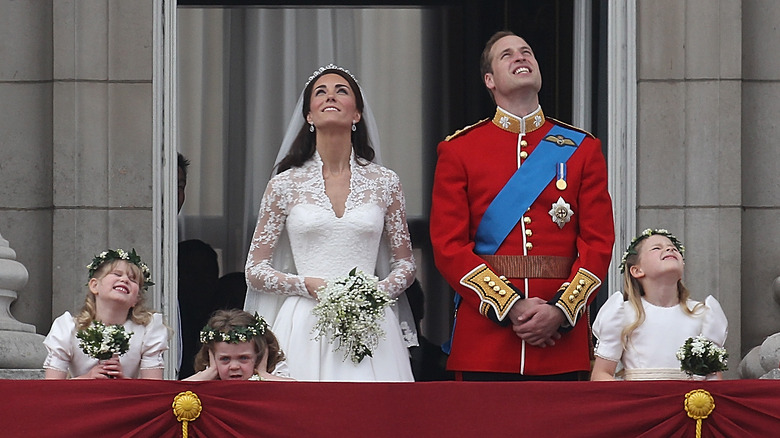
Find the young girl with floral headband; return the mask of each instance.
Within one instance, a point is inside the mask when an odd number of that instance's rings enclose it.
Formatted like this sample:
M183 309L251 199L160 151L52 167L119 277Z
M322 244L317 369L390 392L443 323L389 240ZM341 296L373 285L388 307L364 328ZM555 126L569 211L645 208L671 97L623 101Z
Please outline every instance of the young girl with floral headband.
M50 332L44 341L48 354L43 366L46 379L63 379L68 377L82 379L131 378L163 379L163 352L168 349L168 329L163 323L161 314L150 311L144 305L146 289L153 284L149 269L134 250L128 252L122 249L109 249L94 257L92 262L87 266L89 275L88 290L83 308L75 317L67 311L53 322ZM98 357L108 357L101 361Z
M623 364L626 380L673 380L690 378L681 369L681 363L677 356L678 351L688 338L702 336L722 348L727 337L727 319L718 301L709 295L703 303L692 300L689 292L682 282L684 267L684 247L676 237L663 229L646 229L632 241L624 255L620 268L624 276L624 291L613 294L599 311L593 326L593 332L597 340L595 352L596 358L590 380L614 380L618 362ZM723 378L718 372L715 378Z
M195 369L199 372L183 380L252 380L275 381L292 380L288 375L283 353L276 338L261 316L253 316L242 309L217 310L200 333L201 348L195 359Z

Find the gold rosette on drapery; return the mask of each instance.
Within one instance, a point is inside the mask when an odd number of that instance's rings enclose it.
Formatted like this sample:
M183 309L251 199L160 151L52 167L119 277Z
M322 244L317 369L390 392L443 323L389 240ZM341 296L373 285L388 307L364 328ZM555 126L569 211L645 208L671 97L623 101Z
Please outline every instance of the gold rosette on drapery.
M182 392L175 396L172 405L174 414L177 420L182 423L182 438L188 438L188 422L192 422L198 418L202 410L202 405L198 396L194 393L190 391Z
M715 407L714 399L708 391L701 389L697 389L687 393L685 397L684 407L688 416L696 421L696 438L701 438L701 430L702 420L707 418L713 411Z

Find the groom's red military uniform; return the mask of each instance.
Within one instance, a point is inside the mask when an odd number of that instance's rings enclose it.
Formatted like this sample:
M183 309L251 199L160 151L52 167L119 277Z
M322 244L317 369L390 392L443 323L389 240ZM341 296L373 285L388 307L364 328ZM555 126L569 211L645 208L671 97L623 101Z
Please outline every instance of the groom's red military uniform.
M587 133L565 163L559 163L556 177L542 183L542 191L492 255L478 255L475 251L475 233L488 207L507 182L534 152L552 128L563 124L545 118L540 109L522 119L498 109L495 117L457 132L439 144L431 213L431 236L437 268L462 299L456 313L456 320L447 368L454 371L475 371L540 375L557 374L590 370L590 333L587 308L607 272L614 241L614 227L611 202L607 189L606 165L599 140ZM514 301L529 297L539 297L560 308L568 320L556 345L543 348L532 346L520 339L507 324L509 310ZM508 288L499 276L505 276L520 292L521 296ZM570 142L565 136L557 141Z

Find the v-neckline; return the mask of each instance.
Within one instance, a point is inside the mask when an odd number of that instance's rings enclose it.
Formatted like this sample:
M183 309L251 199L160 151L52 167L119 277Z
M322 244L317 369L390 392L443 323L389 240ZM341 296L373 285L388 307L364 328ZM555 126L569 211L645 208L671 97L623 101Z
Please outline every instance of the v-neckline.
M354 167L352 162L354 156L354 152L350 152L349 168L350 174L347 189L347 195L344 199L344 207L341 215L339 216L331 199L327 192L323 170L323 163L319 153L315 151L316 157L318 162L319 174L319 179L321 183L323 197L327 201L329 209L336 219L341 219L347 214L349 201L353 190Z

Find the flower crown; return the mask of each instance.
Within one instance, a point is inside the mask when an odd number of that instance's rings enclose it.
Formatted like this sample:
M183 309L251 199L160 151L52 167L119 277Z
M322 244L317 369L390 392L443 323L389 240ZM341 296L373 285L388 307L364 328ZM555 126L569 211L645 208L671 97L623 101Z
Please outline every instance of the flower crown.
M680 252L684 259L685 248L679 240L666 229L651 229L649 228L644 230L641 234L633 238L625 253L623 254L620 266L620 272L624 274L626 266L626 260L629 255L634 255L638 253L636 249L637 245L643 240L653 235L662 235L668 238Z
M120 248L115 250L109 249L95 256L92 261L87 267L89 271L89 279L93 278L96 271L103 264L112 260L123 260L135 265L141 270L143 277L143 289L146 290L154 284L151 280L151 275L148 267L136 253L135 248L128 252Z
M246 342L259 335L265 335L267 324L265 320L255 312L255 321L252 325L246 326L233 327L227 332L220 331L207 325L200 331L200 341L203 345L213 341L221 342L234 343Z
M348 70L332 63L328 64L320 67L311 74L305 84L304 89L314 80L324 73L325 71L330 70L338 70L348 74L357 84L358 82L355 76Z

